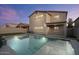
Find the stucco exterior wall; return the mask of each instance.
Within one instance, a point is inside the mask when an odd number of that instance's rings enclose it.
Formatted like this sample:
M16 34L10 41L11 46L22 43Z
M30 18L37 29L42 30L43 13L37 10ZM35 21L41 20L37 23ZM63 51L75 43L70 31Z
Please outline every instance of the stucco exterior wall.
M45 32L44 28L45 24L45 17L43 13L36 13L30 17L30 22L29 20L30 24L30 29L29 27L30 31L32 31L36 33L44 34ZM40 17L40 15L41 15L41 16ZM39 16L39 17L38 18L38 16Z

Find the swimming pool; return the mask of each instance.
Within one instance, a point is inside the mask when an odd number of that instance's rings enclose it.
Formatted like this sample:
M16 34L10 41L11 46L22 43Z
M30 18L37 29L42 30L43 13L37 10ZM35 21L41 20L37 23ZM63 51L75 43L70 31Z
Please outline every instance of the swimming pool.
M70 43L71 42L60 40L62 38L52 38L54 37L51 38L43 35L31 34L24 34L20 35L16 35L8 36L5 37L7 41L7 45L10 49L11 47L11 50L14 52L10 54L23 55L74 55L75 53L74 49Z
M10 48L14 50L17 55L31 55L35 53L37 51L44 45L48 42L48 38L44 37L46 36L38 35L27 35L21 36L23 35L19 36L21 35L18 36L17 34L16 36L8 37L7 40L7 44Z

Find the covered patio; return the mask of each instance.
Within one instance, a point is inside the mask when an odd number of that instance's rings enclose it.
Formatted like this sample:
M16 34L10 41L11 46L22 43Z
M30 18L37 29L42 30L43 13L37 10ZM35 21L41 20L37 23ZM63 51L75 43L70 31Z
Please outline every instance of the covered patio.
M53 34L51 35L56 35L63 36L64 35L65 23L67 22L53 22L51 23L46 23L46 26L49 28L48 33L49 35Z

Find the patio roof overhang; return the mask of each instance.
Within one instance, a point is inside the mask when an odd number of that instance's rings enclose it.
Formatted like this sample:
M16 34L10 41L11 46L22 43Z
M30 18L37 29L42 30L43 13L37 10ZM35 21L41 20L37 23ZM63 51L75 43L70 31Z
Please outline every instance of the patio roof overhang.
M65 21L63 22L55 22L47 23L45 24L49 27L59 26L63 26L65 22L66 24L66 21Z

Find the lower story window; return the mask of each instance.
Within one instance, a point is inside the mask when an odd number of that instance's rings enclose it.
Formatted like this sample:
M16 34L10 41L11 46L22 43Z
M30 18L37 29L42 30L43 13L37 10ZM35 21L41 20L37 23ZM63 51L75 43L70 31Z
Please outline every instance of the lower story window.
M60 28L56 26L55 28L54 26L54 30L58 30Z
M36 27L33 29L43 29L43 27L41 26L40 27Z

